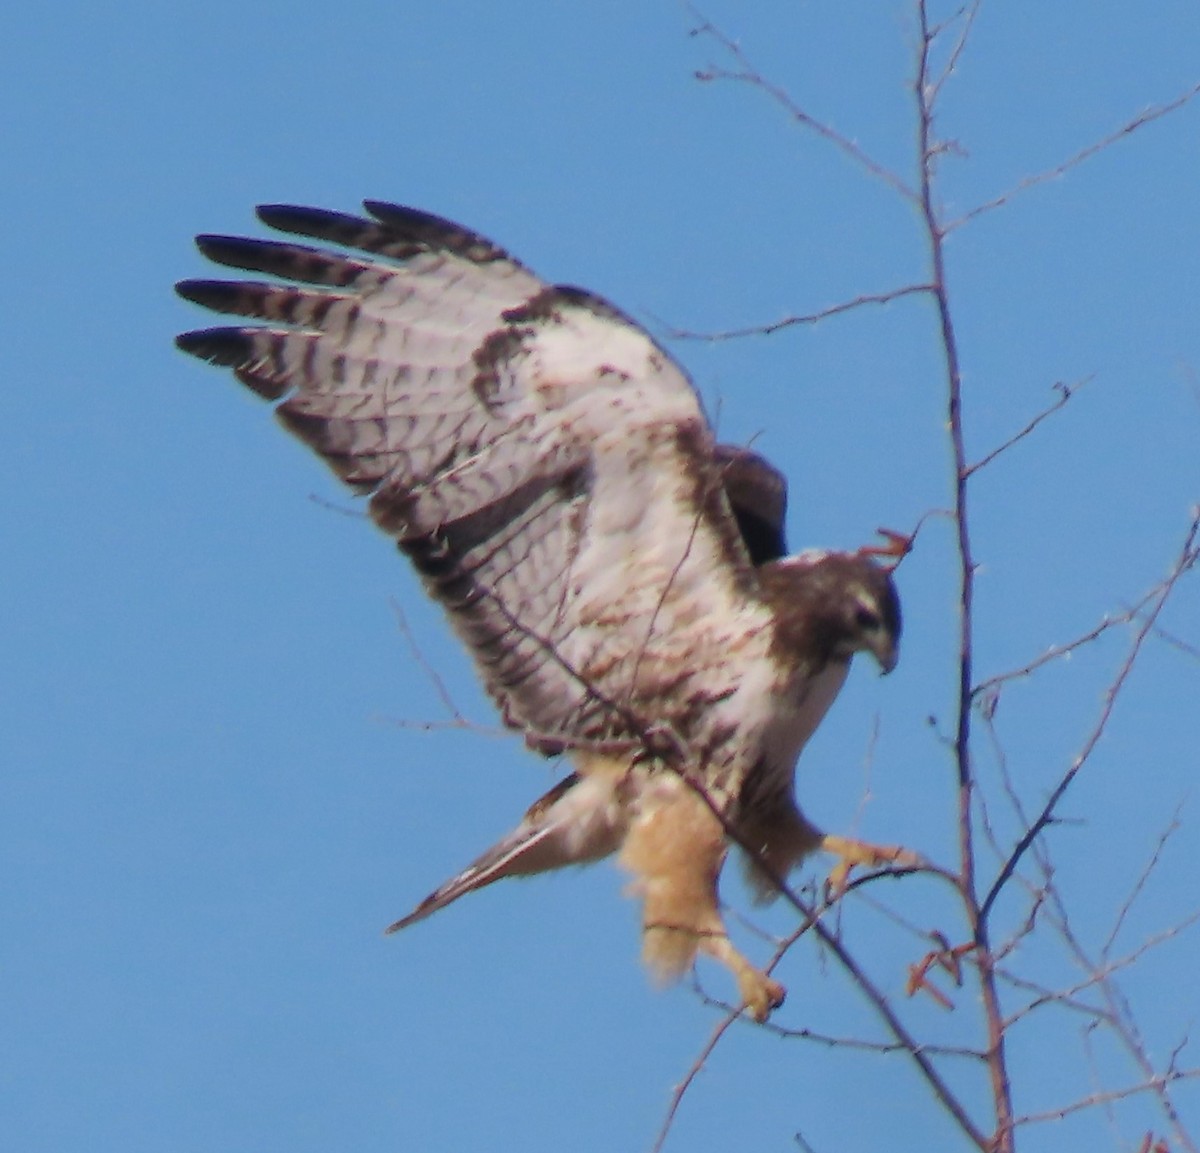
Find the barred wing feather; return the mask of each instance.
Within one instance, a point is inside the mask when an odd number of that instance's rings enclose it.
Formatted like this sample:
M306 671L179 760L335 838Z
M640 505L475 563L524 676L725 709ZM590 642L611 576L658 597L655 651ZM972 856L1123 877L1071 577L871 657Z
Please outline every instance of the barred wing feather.
M272 279L184 281L180 294L218 313L250 318L256 323L190 332L177 338L181 349L232 370L243 383L274 402L283 425L315 449L347 484L370 497L370 514L412 560L430 592L443 603L507 720L548 753L591 739L637 736L654 722L712 744L701 702L731 696L739 679L738 644L764 632L753 567L723 486L723 469L736 466L754 484L775 474L752 454L718 451L691 382L645 331L600 298L576 289L548 286L493 243L447 221L410 209L368 201L369 219L305 208L267 206L258 213L271 228L339 247L217 236L200 237L200 250L216 263ZM782 498L778 493L766 517L768 550L782 549Z

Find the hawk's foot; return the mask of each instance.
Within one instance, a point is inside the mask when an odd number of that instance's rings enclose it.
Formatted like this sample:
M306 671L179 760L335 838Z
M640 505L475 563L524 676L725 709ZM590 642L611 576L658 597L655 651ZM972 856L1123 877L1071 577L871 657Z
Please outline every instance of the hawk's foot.
M755 1021L761 1024L766 1022L773 1011L782 1005L786 997L786 987L759 970L751 969L738 976L739 992L745 1006Z
M868 868L878 868L890 865L900 867L913 867L922 863L919 855L901 846L872 844L864 841L824 833L820 842L820 849L839 858L838 862L830 873L826 882L828 895L832 898L840 896L845 890L851 870L857 866Z
M728 967L735 977L743 1004L757 1022L764 1023L774 1009L782 1005L786 996L786 990L784 986L754 966L732 945L727 936L723 934L705 940L701 948Z

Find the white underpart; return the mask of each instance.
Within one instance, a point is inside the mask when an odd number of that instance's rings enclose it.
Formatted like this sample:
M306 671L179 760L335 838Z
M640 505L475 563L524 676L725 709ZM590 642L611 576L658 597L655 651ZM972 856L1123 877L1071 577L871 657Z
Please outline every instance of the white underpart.
M593 774L583 777L534 820L523 822L529 838L526 848L512 858L510 866L498 875L525 875L573 864L582 864L605 857L616 850L625 831L627 816L617 798L615 788L620 778L610 774Z
M784 695L775 703L775 715L766 732L763 746L765 767L776 779L776 784L790 786L796 762L803 749L819 725L841 689L848 674L849 661L831 662L820 674L808 681L799 700Z

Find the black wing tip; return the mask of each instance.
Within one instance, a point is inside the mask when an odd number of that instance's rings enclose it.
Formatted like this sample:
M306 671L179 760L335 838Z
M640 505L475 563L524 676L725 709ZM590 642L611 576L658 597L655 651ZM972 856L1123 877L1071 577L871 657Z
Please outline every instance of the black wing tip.
M362 201L364 209L375 221L398 230L414 230L424 228L440 228L449 230L464 231L461 227L452 221L424 210L394 202L368 198Z
M199 278L189 278L177 282L174 287L178 296L187 301L212 309L228 300L232 289L239 287L234 283L222 280Z
M261 222L277 230L302 235L324 236L331 228L341 228L348 224L359 228L369 223L361 218L335 211L316 207L283 203L259 204L254 211Z
M259 204L254 211L261 222L276 231L328 241L345 246L402 258L412 254L412 250L447 251L478 264L506 261L520 268L519 263L505 250L487 238L448 219L423 210L383 200L367 199L362 204L369 216L364 217L316 207L284 203ZM197 236L197 244L204 255L220 263L241 266L255 253L276 242L213 234Z
M226 327L216 327L185 332L176 336L175 345L179 350L214 364L233 367L243 364L250 352L252 339L245 329ZM182 286L197 282L185 281L175 287L183 296Z
M271 401L279 401L291 388L290 382L274 375L268 368L253 365L255 336L262 329L225 327L217 327L184 332L175 336L175 345L181 351L213 365L232 369L235 376L241 383L261 397Z
M281 250L284 246L276 241L223 234L206 233L197 235L195 239L196 247L203 256L214 263L245 271L259 271L265 255Z
M488 238L445 217L420 209L382 200L368 199L363 201L364 208L382 227L400 239L432 251L445 250L479 264L504 261L520 267L519 263L503 248Z
M365 199L361 204L373 220L334 210L306 205L287 203L267 203L256 206L255 212L259 220L271 227L293 232L298 226L304 229L352 224L359 227L385 224L397 226L437 223L449 227L458 227L451 222L424 211L393 202L376 199Z
M431 223L439 219L380 201L367 201L366 205L379 209L375 219L325 209L289 204L266 204L258 206L256 213L263 223L278 231L319 239L343 246L391 257L406 257L423 248L452 247L449 243L440 243L442 236L460 236L463 232L447 222Z
M230 234L208 233L201 233L194 238L198 250L207 257L212 249L220 249L228 245L246 244L247 238L235 236Z

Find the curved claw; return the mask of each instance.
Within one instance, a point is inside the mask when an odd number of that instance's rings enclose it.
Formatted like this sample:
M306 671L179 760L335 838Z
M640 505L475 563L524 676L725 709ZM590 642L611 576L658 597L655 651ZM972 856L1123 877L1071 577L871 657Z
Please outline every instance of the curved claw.
M753 981L739 977L739 991L747 1008L754 1020L761 1024L766 1022L772 1012L783 1004L786 997L786 988L765 974L755 971Z
M839 858L838 862L830 873L826 882L827 894L831 900L841 896L847 885L850 873L857 866L876 868L887 866L914 867L922 863L919 855L903 846L889 845L877 845L854 839L827 834L822 837L821 848Z

